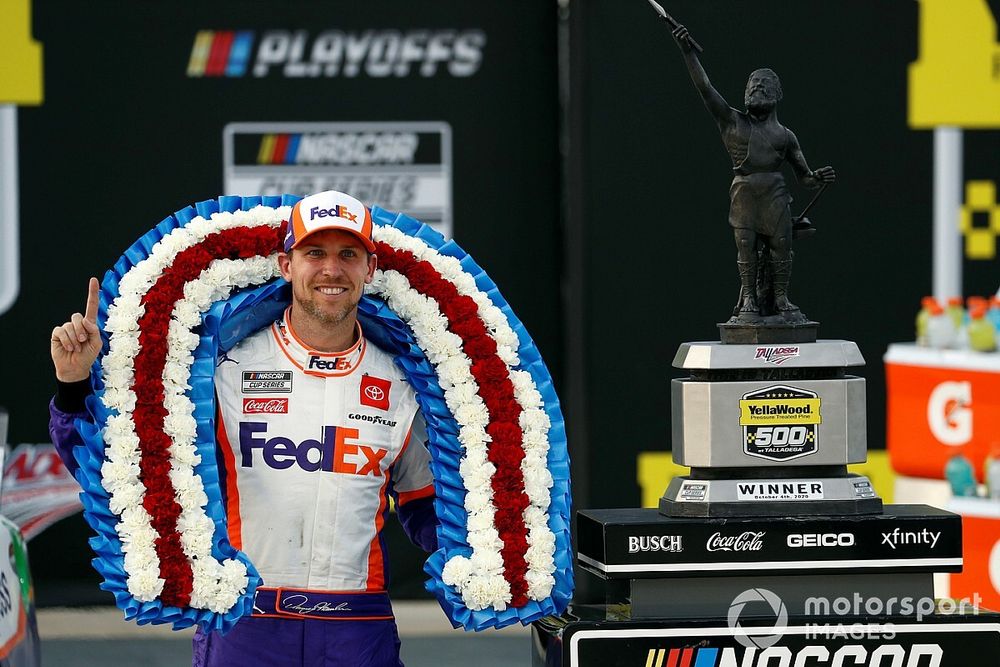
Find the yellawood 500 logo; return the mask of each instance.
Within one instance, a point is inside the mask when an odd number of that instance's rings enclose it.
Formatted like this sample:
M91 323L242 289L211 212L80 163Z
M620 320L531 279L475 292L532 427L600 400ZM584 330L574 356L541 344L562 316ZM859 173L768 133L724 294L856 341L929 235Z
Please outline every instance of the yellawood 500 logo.
M744 450L747 455L775 461L784 461L799 458L815 453L818 449L818 427L822 420L820 412L821 401L816 393L802 389L779 385L749 392L740 399L740 424L743 428Z

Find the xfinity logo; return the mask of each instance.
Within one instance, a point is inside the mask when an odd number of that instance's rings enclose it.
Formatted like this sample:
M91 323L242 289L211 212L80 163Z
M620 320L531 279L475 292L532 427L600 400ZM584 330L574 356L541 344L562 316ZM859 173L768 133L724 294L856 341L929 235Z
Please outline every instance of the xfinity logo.
M787 545L792 548L819 547L843 547L854 546L856 542L854 534L848 533L829 533L825 534L792 534L787 537Z
M347 31L334 29L315 32L308 30L272 30L264 32L258 41L255 31L201 30L196 34L187 69L187 77L243 77L249 69L255 77L264 77L277 73L286 78L349 77L369 76L375 78L419 76L430 77L443 73L456 77L470 77L480 69L487 40L486 32L478 29L439 29L410 30L378 29Z
M678 553L683 551L681 536L628 536L628 552L633 553L658 551Z
M763 547L762 537L766 534L764 531L758 532L747 531L739 535L733 536L724 536L719 532L714 533L707 542L706 547L707 551L712 552L720 551L741 552L751 552L760 551Z
M891 532L887 533L882 533L882 545L888 545L894 550L901 545L928 545L933 549L936 545L941 535L941 531L933 532L927 529L919 531L903 531L898 527Z

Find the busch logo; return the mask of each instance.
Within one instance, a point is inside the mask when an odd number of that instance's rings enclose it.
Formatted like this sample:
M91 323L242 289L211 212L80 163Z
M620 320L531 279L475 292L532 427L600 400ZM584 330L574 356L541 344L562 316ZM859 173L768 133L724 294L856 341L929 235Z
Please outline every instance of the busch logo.
M710 537L706 545L706 549L711 552L721 551L742 552L753 552L760 551L763 546L762 538L766 534L764 531L758 532L748 531L736 536L722 536L720 532L716 532Z
M352 222L357 222L357 216L349 211L343 205L337 205L332 208L327 209L316 207L310 208L310 221L317 218L334 217L344 218Z
M800 347L796 346L788 346L784 347L756 347L755 359L761 359L768 363L779 365L790 358L799 356Z
M348 438L356 439L359 433L357 429L332 426L323 427L321 440L307 439L297 444L287 437L277 436L270 438L264 437L269 424L256 422L240 422L239 427L239 442L242 468L254 468L254 450L259 449L263 452L263 462L267 467L278 470L284 470L296 465L307 472L323 471L364 476L369 474L378 477L383 475L380 464L389 450L346 442ZM363 465L347 459L348 455L355 459L360 452L365 460Z
M289 398L243 398L243 414L288 414Z
M681 536L628 536L628 552L633 553L654 551L673 552L677 553L683 551Z
M309 358L308 369L315 369L325 371L338 371L347 370L351 367L347 358L338 357L330 361L324 360L322 357L313 355Z

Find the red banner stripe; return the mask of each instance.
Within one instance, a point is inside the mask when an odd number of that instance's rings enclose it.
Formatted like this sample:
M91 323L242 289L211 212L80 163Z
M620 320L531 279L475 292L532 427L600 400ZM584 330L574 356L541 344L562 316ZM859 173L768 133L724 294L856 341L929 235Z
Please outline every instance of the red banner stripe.
M527 528L523 518L523 510L529 505L520 464L524 456L519 418L522 410L515 397L507 366L496 354L496 344L489 336L485 325L479 315L478 305L471 297L460 295L455 285L445 279L429 262L419 260L410 252L396 249L383 242L377 242L376 250L381 268L397 271L404 275L415 290L435 300L449 323L448 328L462 339L462 350L472 361L472 374L478 384L478 392L486 405L490 416L487 431L493 440L488 446L488 460L497 467L492 482L497 530L504 545L501 550L505 579L510 583L512 595L511 606L520 607L528 603L526 575Z
M220 76L224 74L226 65L234 38L234 33L231 31L217 31L214 37L205 70L205 75L210 76Z
M271 154L270 164L281 165L285 165L285 155L289 141L289 135L284 133L276 134L272 155Z
M170 480L170 438L163 433L163 424L167 413L163 405L164 396L162 374L166 361L168 332L171 314L177 301L183 298L184 285L193 280L216 258L244 259L256 256L267 256L281 248L282 234L280 229L263 226L251 228L240 227L211 234L199 243L178 253L173 262L141 300L145 310L139 321L140 352L134 358L136 405L133 415L140 451L140 478L146 488L143 505L152 518L152 524L158 535L155 541L156 552L160 562L160 576L166 581L160 599L166 605L184 607L189 605L193 579L190 563L182 548L176 524L182 509L175 499L175 491Z

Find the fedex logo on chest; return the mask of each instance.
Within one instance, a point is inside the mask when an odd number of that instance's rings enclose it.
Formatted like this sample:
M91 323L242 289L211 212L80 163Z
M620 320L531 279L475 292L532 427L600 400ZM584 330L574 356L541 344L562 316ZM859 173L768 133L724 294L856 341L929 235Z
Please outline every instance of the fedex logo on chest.
M267 437L268 424L260 422L239 422L239 445L241 457L240 467L251 468L261 464L271 469L282 470L296 466L307 472L326 472L379 477L384 475L381 464L388 453L387 449L357 443L358 429L335 426L323 426L321 439L306 439L297 443L292 439L282 436Z

